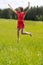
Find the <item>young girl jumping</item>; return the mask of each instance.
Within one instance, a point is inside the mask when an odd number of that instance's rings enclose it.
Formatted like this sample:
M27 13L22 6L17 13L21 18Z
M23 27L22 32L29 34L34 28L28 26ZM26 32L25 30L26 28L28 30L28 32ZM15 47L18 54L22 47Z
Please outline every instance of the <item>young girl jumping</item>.
M21 7L18 8L18 11L14 10L13 9L9 3L8 5L14 13L16 13L18 17L17 29L17 33L18 41L20 40L20 34L19 36L20 32L19 34L20 30L21 30L21 34L26 35L24 34L32 36L33 35L29 32L24 32L24 19L26 15L26 14L29 10L30 4L30 2L28 2L28 7L27 11L24 12L23 8Z

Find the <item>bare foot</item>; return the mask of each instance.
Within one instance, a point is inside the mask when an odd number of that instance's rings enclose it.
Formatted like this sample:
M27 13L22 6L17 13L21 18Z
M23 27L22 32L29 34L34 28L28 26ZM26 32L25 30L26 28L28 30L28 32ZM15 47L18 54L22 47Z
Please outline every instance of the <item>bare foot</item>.
M20 39L21 38L17 39L17 42L21 41L20 40Z
M32 36L31 32L30 35L31 36Z

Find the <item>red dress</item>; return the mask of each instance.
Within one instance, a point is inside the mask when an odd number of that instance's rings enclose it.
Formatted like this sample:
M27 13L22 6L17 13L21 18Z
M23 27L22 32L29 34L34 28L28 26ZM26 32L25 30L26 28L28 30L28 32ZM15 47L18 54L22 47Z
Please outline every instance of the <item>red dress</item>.
M24 20L26 13L24 12L17 12L18 20L17 28L21 28L19 29L24 28Z

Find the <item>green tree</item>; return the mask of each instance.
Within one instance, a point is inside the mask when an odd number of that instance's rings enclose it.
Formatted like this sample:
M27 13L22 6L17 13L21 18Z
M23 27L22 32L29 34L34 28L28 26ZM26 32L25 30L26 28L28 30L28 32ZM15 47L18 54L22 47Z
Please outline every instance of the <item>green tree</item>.
M11 19L12 17L12 11L9 9L6 9L2 10L2 18L4 18Z

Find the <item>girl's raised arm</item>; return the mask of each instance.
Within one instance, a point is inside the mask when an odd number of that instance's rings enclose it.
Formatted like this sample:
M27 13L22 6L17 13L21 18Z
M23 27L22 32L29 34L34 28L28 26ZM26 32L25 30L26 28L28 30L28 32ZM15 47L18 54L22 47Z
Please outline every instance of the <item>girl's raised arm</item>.
M12 8L10 4L8 4L8 5L13 12L17 13L17 11Z
M26 13L29 11L30 3L29 1L28 4L28 10L27 8Z

